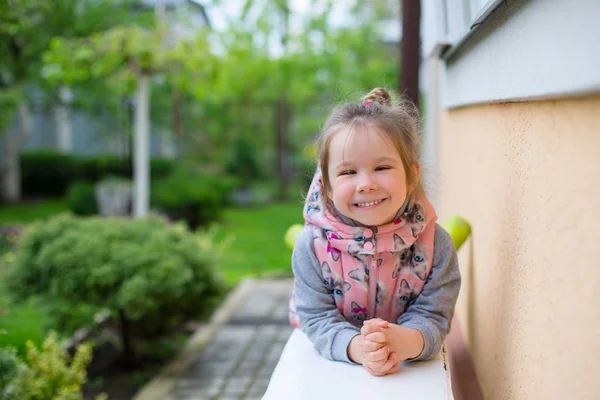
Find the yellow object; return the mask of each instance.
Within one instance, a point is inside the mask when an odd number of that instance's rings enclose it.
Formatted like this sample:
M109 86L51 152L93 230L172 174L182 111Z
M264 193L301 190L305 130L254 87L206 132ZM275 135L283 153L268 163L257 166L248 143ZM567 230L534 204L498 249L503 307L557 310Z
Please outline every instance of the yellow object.
M293 249L296 237L303 230L304 226L301 224L295 224L291 226L290 226L286 232L284 236L284 240L287 246L291 249Z
M443 223L443 227L450 235L454 243L457 250L461 247L471 233L471 226L466 220L459 216L453 216L448 219Z

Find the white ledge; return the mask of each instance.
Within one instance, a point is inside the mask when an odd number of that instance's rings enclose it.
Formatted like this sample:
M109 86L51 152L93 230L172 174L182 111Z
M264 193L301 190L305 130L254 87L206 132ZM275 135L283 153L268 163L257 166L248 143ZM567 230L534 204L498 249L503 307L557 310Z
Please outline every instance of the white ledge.
M272 375L269 386L262 400L346 399L389 398L396 392L400 398L407 399L432 400L453 400L450 382L449 369L445 351L440 352L436 358L430 361L403 363L396 374L383 377L370 376L362 366L330 361L318 354L305 334L296 328L288 340L277 366Z

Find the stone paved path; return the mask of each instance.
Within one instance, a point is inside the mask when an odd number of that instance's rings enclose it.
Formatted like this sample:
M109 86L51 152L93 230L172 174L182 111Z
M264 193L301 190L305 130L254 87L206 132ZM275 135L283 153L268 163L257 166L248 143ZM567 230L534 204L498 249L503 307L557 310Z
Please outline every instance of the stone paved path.
M259 400L265 392L270 378L285 344L293 329L289 325L287 317L288 303L293 284L292 280L254 281L237 295L235 301L226 306L231 311L212 337L196 354L187 354L188 363L176 373L170 373L168 393L158 396L137 396L136 400L158 399L167 400Z

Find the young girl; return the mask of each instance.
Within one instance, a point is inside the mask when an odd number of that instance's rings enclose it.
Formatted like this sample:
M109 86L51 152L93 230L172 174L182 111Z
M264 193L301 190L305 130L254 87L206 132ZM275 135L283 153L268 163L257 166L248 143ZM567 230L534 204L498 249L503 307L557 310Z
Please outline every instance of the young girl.
M449 329L460 286L460 277L454 245L450 237L436 222L436 215L420 184L420 169L418 161L418 116L413 104L403 101L393 106L390 94L384 89L378 88L369 93L361 104L345 104L330 116L318 141L319 165L308 193L304 209L305 227L296 240L292 260L295 282L290 311L291 323L306 334L320 354L331 360L361 364L373 375L380 376L397 372L400 363L405 360L423 360L436 356Z

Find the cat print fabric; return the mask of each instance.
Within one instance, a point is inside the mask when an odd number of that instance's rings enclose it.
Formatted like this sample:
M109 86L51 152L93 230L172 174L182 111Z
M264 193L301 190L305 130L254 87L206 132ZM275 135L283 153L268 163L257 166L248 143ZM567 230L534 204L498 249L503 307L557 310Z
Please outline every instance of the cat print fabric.
M377 227L351 226L342 222L323 195L320 171L316 172L305 203L304 212L305 223L312 227L314 251L323 275L323 284L335 300L335 305L348 321L359 327L366 319L381 318L393 322L406 311L423 289L432 265L436 213L423 192L413 193L393 221L386 225ZM293 294L290 303L290 321L293 326L299 327L299 322L295 312Z
M395 323L399 316L407 310L421 292L431 270L432 264L436 215L434 210L423 192L414 193L409 196L403 207L391 223L377 227L353 226L346 224L338 217L330 204L322 194L321 173L317 170L305 202L304 213L305 223L312 227L314 251L322 272L324 286L334 298L336 307L348 321L359 327L366 319L381 318ZM290 303L290 321L293 326L300 327L294 306L293 294Z

